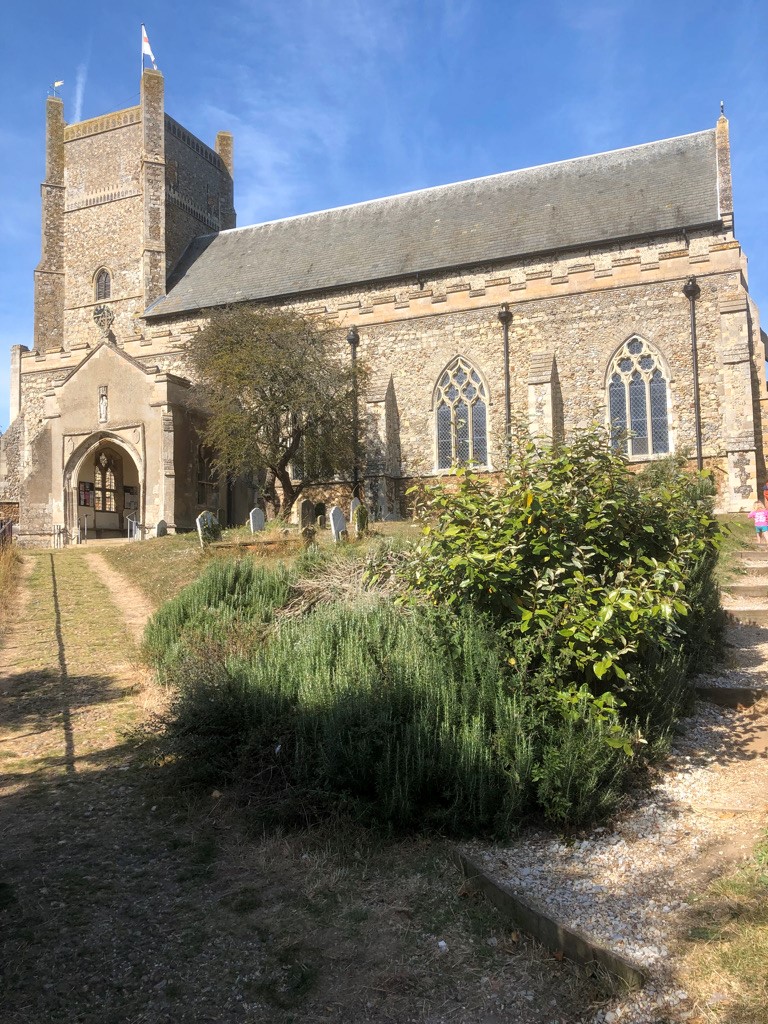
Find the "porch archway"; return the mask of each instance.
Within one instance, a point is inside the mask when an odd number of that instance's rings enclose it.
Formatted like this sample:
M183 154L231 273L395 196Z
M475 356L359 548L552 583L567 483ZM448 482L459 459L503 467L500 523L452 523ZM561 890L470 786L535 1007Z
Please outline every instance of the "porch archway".
M67 461L64 476L64 494L65 522L71 538L87 525L87 532L99 536L117 536L125 534L127 517L131 516L143 522L145 499L144 472L143 460L140 453L121 437L106 430L90 436L76 448Z

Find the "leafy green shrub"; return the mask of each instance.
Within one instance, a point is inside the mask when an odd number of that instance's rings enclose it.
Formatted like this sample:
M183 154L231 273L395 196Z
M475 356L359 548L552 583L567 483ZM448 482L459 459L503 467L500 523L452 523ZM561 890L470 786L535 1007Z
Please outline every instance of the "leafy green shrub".
M717 651L720 621L713 571L720 534L712 513L711 483L668 459L634 476L598 431L552 449L522 439L501 490L469 473L460 472L457 492L433 491L425 535L417 550L381 548L366 561L369 593L354 587L354 599L327 603L346 591L333 582L354 552L309 550L301 555L292 574L255 568L252 562L220 563L157 614L147 631L146 650L176 691L159 755L191 783L238 783L282 818L344 807L364 820L400 830L430 826L454 833L507 833L533 813L562 826L582 824L615 809L639 744L659 750L690 697L686 674ZM400 597L398 605L376 597L376 592Z
M455 608L468 603L490 616L510 640L525 634L536 637L538 651L552 656L560 649L568 651L568 682L589 684L596 693L608 684L619 692L633 690L650 651L656 657L683 644L692 655L699 630L711 628L714 613L712 572L720 533L712 512L711 483L682 472L677 464L654 465L645 476L630 473L622 456L611 449L605 431L593 430L574 437L568 444L544 447L525 435L517 441L503 486L496 491L490 480L459 470L457 491L432 488L423 540L398 571L412 594Z

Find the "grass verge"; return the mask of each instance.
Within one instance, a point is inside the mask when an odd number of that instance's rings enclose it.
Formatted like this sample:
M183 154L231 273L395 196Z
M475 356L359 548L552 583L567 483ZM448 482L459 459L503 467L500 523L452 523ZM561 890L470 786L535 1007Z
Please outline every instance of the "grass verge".
M17 551L11 544L6 545L0 545L0 645L2 645L4 633L10 620L10 614L15 598L21 563L21 559Z
M692 911L686 942L681 953L681 983L698 1005L700 1016L695 1019L711 1024L751 1024L764 1019L768 1005L768 846L768 833L750 862L731 877L717 881L699 898Z

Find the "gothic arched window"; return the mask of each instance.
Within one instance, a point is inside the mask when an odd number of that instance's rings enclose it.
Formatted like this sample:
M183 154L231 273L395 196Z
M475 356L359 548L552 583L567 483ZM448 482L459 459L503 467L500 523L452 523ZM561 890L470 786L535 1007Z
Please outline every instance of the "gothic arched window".
M608 375L608 411L613 445L631 458L663 454L670 451L668 383L659 355L641 338L634 336L626 341L613 358Z
M95 280L95 299L98 301L103 301L111 298L111 279L110 272L103 268L97 272Z
M116 463L119 456L108 450L102 450L96 459L94 470L94 507L96 511L116 512Z
M472 464L484 466L488 464L487 413L487 396L485 387L477 371L462 357L456 357L439 377L435 392L435 418L437 449L437 469L446 469L455 464Z

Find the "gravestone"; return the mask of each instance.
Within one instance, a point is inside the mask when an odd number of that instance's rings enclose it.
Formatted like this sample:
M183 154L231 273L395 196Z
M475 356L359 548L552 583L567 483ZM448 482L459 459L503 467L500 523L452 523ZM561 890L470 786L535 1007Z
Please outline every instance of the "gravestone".
M299 526L301 530L307 527L313 526L315 519L314 513L315 509L314 503L308 499L304 499L300 502L299 509Z
M157 537L163 537L167 535L168 531L167 527L167 523L163 518L156 524L155 535Z
M341 507L333 506L330 512L330 522L332 534L334 542L338 542L342 539L342 535L346 534L347 526Z
M316 523L317 529L324 530L326 527L326 518L325 514L317 515Z
M352 498L350 506L350 514L349 519L350 523L354 522L355 512L357 508L361 505L361 500L356 496Z
M201 548L213 542L221 539L221 527L216 517L210 511L205 510L196 518L196 525L201 545Z
M251 532L254 533L262 531L265 526L265 518L263 510L258 507L254 507L249 514L249 520Z
M357 538L365 535L368 529L369 517L367 509L363 504L359 504L354 510L352 517L353 532Z

